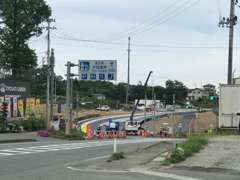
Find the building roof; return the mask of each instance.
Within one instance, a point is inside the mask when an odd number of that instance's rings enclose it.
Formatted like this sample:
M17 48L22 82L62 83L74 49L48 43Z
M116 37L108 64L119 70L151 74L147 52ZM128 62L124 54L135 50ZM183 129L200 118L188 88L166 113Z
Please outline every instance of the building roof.
M205 84L207 85L203 85L203 87L217 87L215 85L211 84Z

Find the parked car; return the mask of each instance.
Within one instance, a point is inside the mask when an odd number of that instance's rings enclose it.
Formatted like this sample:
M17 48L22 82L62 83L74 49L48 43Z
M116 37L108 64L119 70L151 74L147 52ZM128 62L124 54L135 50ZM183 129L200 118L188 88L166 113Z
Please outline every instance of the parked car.
M107 105L104 105L100 106L97 108L96 109L100 111L110 111L110 107Z

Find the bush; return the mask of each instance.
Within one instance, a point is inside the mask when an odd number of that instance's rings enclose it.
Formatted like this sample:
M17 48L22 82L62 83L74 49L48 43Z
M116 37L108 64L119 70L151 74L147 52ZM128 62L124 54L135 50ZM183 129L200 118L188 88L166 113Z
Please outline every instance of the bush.
M23 126L26 131L34 131L41 130L46 128L46 123L44 119L42 118L36 118L32 117L28 119L23 121Z
M120 153L116 153L112 154L112 155L108 161L111 161L124 159L127 157L125 157L123 152L118 152Z
M72 130L71 133L72 134L67 135L66 136L64 131L54 131L51 133L50 134L51 137L62 139L71 140L84 140L84 136L83 135L80 131L76 130Z
M170 161L170 163L177 163L183 161L188 157L193 155L193 154L198 152L208 144L208 138L205 136L193 136L186 141L182 143L176 145L176 148L172 150L170 157L166 158L162 163L162 165L168 165Z

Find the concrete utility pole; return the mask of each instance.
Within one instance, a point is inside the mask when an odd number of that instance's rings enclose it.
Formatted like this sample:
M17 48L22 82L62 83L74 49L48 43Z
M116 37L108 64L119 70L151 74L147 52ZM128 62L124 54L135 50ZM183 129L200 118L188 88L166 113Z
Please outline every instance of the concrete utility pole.
M66 107L65 114L66 122L65 135L69 135L71 132L72 113L72 93L73 83L71 79L72 76L77 76L79 75L75 75L71 73L71 67L77 66L79 65L76 65L68 61L66 67L67 65L67 75L66 73L67 79L66 96Z
M129 35L128 40L128 67L127 82L126 97L126 108L128 105L128 99L129 93L130 79L130 51L131 53L130 44L131 38Z
M173 117L172 115L173 119L173 127L172 131L173 129L173 133L174 135L174 130L175 124L174 126L175 122L175 94L173 94Z
M67 80L66 95L66 111L65 109L66 123L65 134L68 135L70 134L70 125L71 127L70 120L71 116L70 115L70 100L71 96L70 98L71 94L71 62L68 61L67 64Z
M48 129L52 128L50 126L49 107L49 103L50 89L50 73L49 71L51 70L50 53L50 34L51 30L55 29L55 27L51 27L51 23L55 21L54 19L48 19L47 22L48 23L46 28L47 32L47 82L46 99L46 115L47 127Z
M50 65L50 81L51 79L50 84L50 120L54 119L53 118L53 113L54 97L54 80L55 76L54 72L55 60L54 50L52 48L51 50Z
M223 17L221 21L220 19L219 26L220 28L220 26L224 27L226 24L226 27L229 27L229 45L228 62L228 77L227 82L228 84L232 84L232 70L233 50L233 46L234 28L235 24L236 26L237 20L237 16L235 16L235 5L239 4L238 3L238 1L234 0L230 0L230 17L228 18Z
M233 51L233 44L234 28L234 18L235 14L234 16L235 6L235 0L231 0L230 11L230 24L229 29L230 27L229 32L229 49L228 66L228 84L232 84L232 67Z

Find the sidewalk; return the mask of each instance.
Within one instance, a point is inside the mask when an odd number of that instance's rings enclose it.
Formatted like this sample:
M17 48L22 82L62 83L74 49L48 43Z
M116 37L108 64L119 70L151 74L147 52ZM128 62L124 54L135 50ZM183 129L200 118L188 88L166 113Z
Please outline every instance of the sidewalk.
M26 132L22 133L0 133L0 140L4 140L19 139L30 139L37 138L37 132Z
M93 161L89 160L86 166L86 162L82 162L71 164L70 168L74 168L79 170L88 171L107 171L109 172L114 171L112 172L119 171L128 171L132 168L138 166L143 165L151 161L155 158L160 154L170 149L174 146L175 142L161 142L154 145L139 149L133 152L129 152L125 153L126 159L125 159L109 162L106 161L110 158L109 157L105 157L101 158L102 157L96 158L98 159L93 158Z
M212 168L217 168L230 170L234 170L240 172L240 136L220 136L218 137L213 137L210 141L209 145L204 149L198 153L193 156L189 158L185 161L175 166L189 167L193 167Z

